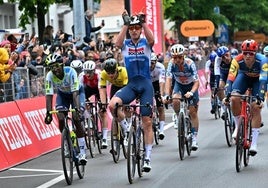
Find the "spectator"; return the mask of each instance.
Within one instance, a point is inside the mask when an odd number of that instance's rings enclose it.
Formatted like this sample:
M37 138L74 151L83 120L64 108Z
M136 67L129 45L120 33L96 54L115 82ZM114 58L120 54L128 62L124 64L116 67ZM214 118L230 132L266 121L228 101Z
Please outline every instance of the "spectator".
M12 65L7 64L9 60L9 55L6 49L4 48L0 48L0 82L7 82L7 81L10 77L13 71L16 67L16 64L10 64Z
M17 47L18 42L16 37L12 34L10 34L9 36L8 34L7 40L10 42L11 46L11 52L13 52Z
M103 21L100 26L96 27L92 27L91 21L90 21L93 15L93 13L88 9L85 13L85 24L86 32L86 36L85 36L87 40L89 39L90 41L91 37L91 33L94 32L98 31L99 30L104 27L104 26L105 25Z
M48 24L45 28L43 35L43 43L50 46L51 45L52 45L54 41L53 32L54 31L53 26L49 25Z

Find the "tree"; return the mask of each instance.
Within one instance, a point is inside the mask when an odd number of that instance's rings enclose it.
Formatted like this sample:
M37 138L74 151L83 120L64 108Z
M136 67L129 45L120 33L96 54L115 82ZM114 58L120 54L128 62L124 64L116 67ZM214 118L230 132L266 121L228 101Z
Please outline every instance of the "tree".
M216 27L220 24L225 24L229 26L229 35L232 38L234 32L240 30L252 30L257 33L261 33L268 34L268 23L265 18L268 17L268 1L235 0L237 1L229 0L220 0L222 1L214 0L163 0L165 18L171 21L175 21L175 25L172 29L179 31L179 27L182 22L186 20L190 20L191 15L193 20L208 19L212 21ZM217 5L220 9L220 13L218 14L214 12L214 9Z

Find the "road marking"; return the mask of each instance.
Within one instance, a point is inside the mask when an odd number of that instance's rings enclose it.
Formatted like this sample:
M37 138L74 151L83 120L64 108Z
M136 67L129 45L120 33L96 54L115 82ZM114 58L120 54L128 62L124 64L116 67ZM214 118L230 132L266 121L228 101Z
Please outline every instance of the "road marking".
M57 173L42 174L37 174L29 175L25 175L11 176L6 176L0 177L0 179L7 179L18 178L31 177L46 176L53 176L58 175L63 173L61 172L62 173L57 172Z
M19 171L27 171L42 172L51 172L62 173L62 170L54 170L40 169L33 169L19 168L11 168L8 170Z
M65 179L64 175L62 175L60 176L55 178L35 188L47 188L52 186Z

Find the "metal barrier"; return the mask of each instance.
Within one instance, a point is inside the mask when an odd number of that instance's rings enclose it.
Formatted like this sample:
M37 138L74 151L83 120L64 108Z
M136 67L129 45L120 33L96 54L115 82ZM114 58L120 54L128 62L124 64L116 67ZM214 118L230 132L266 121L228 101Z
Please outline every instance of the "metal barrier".
M42 66L36 66L36 67L38 71L38 75L35 76L29 73L29 69L26 67L17 67L15 71L13 71L13 73L11 77L8 81L4 83L0 83L0 102L6 102L11 101L38 96L44 96L45 94L44 88L45 74L45 68Z

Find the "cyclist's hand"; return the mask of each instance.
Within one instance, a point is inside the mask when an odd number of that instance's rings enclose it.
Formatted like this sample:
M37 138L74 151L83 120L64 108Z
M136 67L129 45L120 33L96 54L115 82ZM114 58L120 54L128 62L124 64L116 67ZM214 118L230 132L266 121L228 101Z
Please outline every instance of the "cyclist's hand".
M53 119L52 114L49 113L49 111L47 111L46 116L44 121L46 124L50 124L51 123Z
M163 104L165 104L169 103L170 96L168 95L164 95L166 96L161 96Z
M193 96L193 92L189 91L190 92L187 92L184 96L187 98L191 98Z
M125 10L122 14L123 22L124 20L124 25L128 26L130 23L130 16L129 16L127 11Z
M100 110L98 111L102 112L106 112L106 105L102 103L101 102L99 108L100 106Z
M141 24L146 23L146 15L142 12L141 11L138 15L138 18Z

